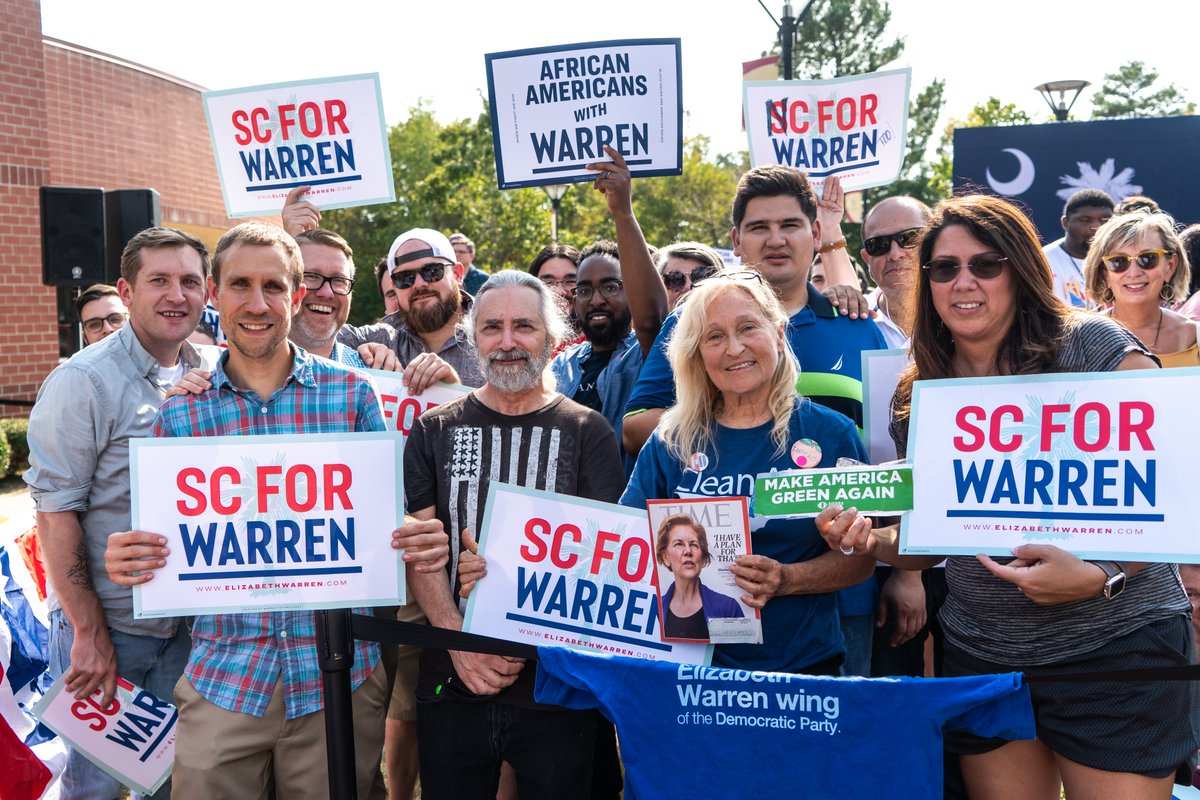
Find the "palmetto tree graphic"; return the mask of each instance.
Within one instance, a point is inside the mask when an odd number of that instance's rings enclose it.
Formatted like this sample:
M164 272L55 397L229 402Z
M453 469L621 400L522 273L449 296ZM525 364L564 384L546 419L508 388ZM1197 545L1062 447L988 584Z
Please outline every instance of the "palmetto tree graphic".
M1001 428L1002 435L1009 437L1020 434L1023 446L1011 459L1026 469L1029 461L1035 459L1050 460L1061 464L1063 460L1070 459L1088 462L1094 461L1095 454L1080 450L1075 444L1075 437L1065 433L1053 435L1049 451L1040 451L1040 436L1044 411L1044 400L1036 395L1027 395L1025 401L1026 413L1022 422L1011 422ZM1065 531L1054 531L1053 507L1043 504L1041 510L1046 516L1037 521L1042 531L1028 531L1023 534L1025 540L1071 539L1074 535ZM1095 415L1087 415L1083 433L1088 441L1096 441L1099 434L1099 423ZM1075 409L1076 392L1072 390L1061 396L1057 403ZM1114 437L1110 434L1107 438L1110 443Z

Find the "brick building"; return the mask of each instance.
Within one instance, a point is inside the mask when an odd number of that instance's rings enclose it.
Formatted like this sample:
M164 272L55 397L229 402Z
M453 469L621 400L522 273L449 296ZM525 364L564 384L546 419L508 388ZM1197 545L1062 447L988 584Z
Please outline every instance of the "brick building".
M0 317L0 399L32 401L42 380L59 362L59 298L55 288L41 285L39 186L71 186L116 189L154 188L161 196L163 224L189 231L213 248L220 235L235 224L225 213L200 95L202 87L114 56L43 36L39 0L0 0L0 15L5 21L0 41L0 294L5 299L6 313ZM23 412L21 407L0 404L0 416Z

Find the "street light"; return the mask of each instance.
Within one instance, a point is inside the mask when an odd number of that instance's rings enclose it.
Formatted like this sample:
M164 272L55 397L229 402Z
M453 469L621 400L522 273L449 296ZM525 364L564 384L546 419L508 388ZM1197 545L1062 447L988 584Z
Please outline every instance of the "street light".
M1058 122L1066 121L1072 107L1077 100L1083 89L1090 85L1089 81L1079 80L1064 80L1044 83L1035 87L1041 94L1052 110ZM1072 92L1071 97L1067 101L1067 95Z
M552 205L551 228L552 242L558 242L558 215L561 204L561 200L569 188L569 185L541 185L542 189L551 201Z

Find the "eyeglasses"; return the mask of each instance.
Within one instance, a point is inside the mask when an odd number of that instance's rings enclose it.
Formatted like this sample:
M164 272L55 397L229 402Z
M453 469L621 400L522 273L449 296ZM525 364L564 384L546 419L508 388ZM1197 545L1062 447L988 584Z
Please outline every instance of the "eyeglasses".
M712 275L706 277L704 280L715 278L747 281L752 280L756 281L761 284L764 283L761 273L755 270L746 269L744 270L727 271L719 270L715 271ZM699 282L694 279L693 280L693 287Z
M623 282L619 280L612 280L610 281L605 281L595 288L589 285L577 286L571 292L574 298L585 300L589 300L597 290L604 298L612 298L620 294L623 288Z
M570 290L574 288L576 284L576 277L557 279L546 277L540 279L547 287L553 290L560 288Z
M394 285L397 290L405 290L414 286L417 274L427 283L431 284L443 279L448 264L444 263L426 264L420 268L409 270L397 270L390 273Z
M128 317L128 313L115 312L104 317L100 317L90 318L82 321L82 326L87 333L92 334L101 333L106 322L114 329L120 329L126 324Z
M307 290L314 293L319 292L327 282L330 286L331 290L335 295L345 296L350 295L355 284L355 280L340 276L328 277L312 272L303 272L303 283Z
M695 268L689 273L674 270L663 274L662 278L666 288L675 291L682 290L688 278L693 284L712 276L718 271L717 267L708 265Z
M1003 265L1009 258L993 253L985 253L972 257L965 265L975 278L983 280L994 279L1002 272ZM932 260L921 267L929 272L930 281L937 283L944 283L954 281L964 265L949 257Z
M1118 274L1125 272L1135 263L1142 270L1151 270L1157 268L1163 258L1168 255L1167 251L1160 249L1142 251L1135 256L1117 254L1104 256L1101 260L1109 271Z
M869 238L864 241L863 246L868 255L875 257L885 255L890 251L892 241L896 242L902 249L912 249L918 242L922 228L911 228L890 234L875 236Z

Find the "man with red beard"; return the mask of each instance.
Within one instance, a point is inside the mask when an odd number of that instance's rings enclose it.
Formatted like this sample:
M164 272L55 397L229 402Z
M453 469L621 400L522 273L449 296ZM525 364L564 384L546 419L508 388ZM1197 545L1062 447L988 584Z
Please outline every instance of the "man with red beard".
M384 342L395 352L408 377L411 392L414 382L423 387L435 380L447 380L473 387L481 386L484 381L471 341L458 332L458 324L473 302L460 286L465 270L447 238L437 230L417 228L400 235L390 246L387 258L399 306L397 313L385 316L379 325L360 328L344 327L338 337L340 342L356 349L368 342ZM450 376L444 365L448 364L457 375Z

